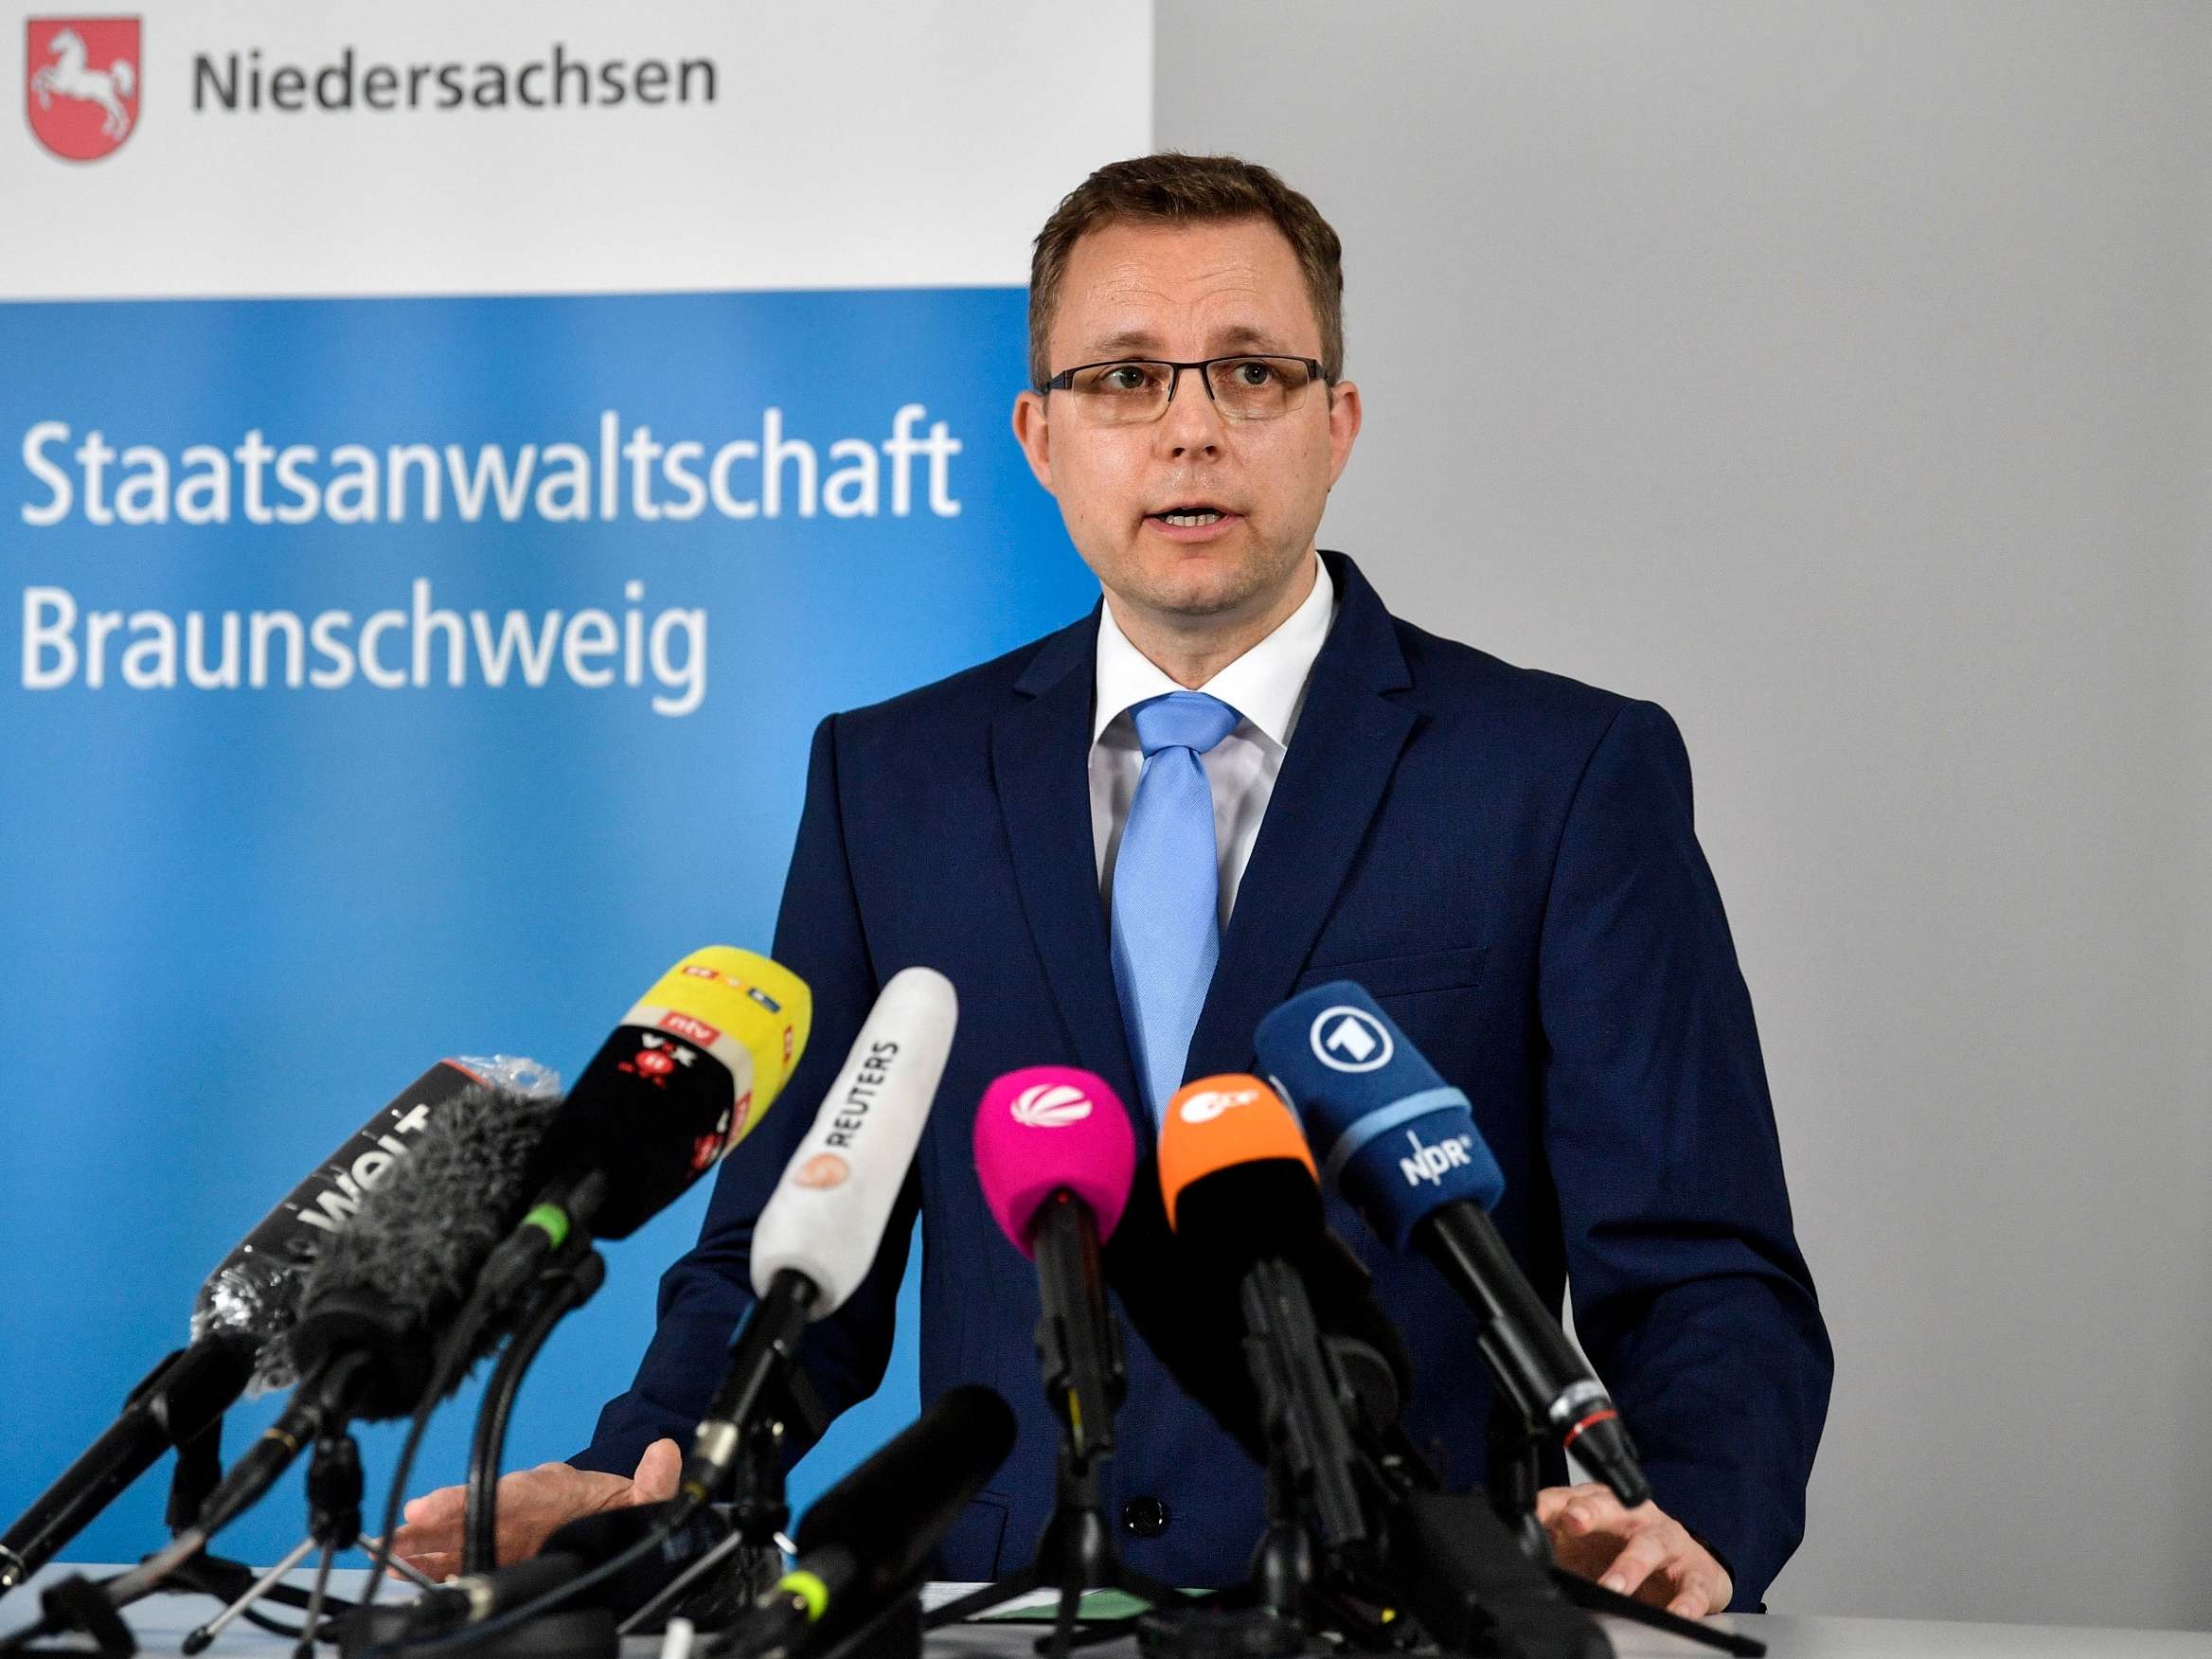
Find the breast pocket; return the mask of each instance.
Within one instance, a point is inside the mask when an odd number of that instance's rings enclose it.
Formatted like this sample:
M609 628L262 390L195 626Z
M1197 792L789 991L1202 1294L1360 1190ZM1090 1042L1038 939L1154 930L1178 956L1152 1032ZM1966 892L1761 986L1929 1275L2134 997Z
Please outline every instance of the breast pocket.
M1467 946L1313 964L1300 975L1298 990L1346 978L1359 984L1379 1001L1472 988L1479 984L1488 946Z

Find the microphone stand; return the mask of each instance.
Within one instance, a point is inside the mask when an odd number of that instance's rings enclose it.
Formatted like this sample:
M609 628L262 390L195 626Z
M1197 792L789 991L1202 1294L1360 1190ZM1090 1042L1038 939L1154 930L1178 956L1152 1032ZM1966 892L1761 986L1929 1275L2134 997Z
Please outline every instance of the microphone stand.
M1605 1587L1558 1565L1535 1507L1541 1479L1540 1453L1548 1436L1500 1388L1495 1391L1486 1432L1488 1447L1487 1489L1490 1507L1527 1557L1544 1570L1552 1583L1566 1599L1585 1611L1604 1613L1745 1659L1761 1659L1768 1650L1761 1641L1690 1620Z
M751 1414L744 1424L731 1475L730 1535L687 1567L617 1625L618 1636L643 1632L657 1616L678 1605L689 1591L735 1554L749 1549L773 1571L745 1574L737 1583L722 1585L713 1603L685 1610L694 1624L710 1627L732 1621L781 1569L783 1554L796 1554L787 1535L790 1518L784 1451L790 1424L795 1422L815 1438L827 1425L828 1414L803 1375L794 1369L767 1398L768 1407Z
M1061 1248L1037 1250L1044 1309L1035 1332L1042 1372L1061 1423L1055 1475L1055 1507L1026 1567L927 1614L923 1626L932 1630L972 1617L1045 1587L1061 1590L1051 1634L1037 1643L1039 1653L1063 1659L1075 1645L1083 1595L1091 1590L1115 1590L1160 1608L1185 1603L1188 1597L1122 1561L1104 1513L1100 1491L1102 1469L1113 1454L1112 1414L1127 1388L1125 1365L1114 1316L1097 1301L1098 1246L1095 1222L1081 1205L1051 1201L1039 1211L1038 1230L1059 1232ZM1104 1422L1085 1421L1077 1400L1088 1394L1107 1408Z
M318 1437L306 1479L311 1513L310 1538L321 1545L322 1554L303 1622L303 1632L294 1650L294 1659L312 1659L326 1599L330 1576L337 1554L359 1542L364 1478L357 1443L349 1433L341 1428Z
M241 1617L273 1634L297 1639L302 1632L252 1611L263 1599L281 1606L302 1608L310 1594L288 1587L280 1581L316 1547L317 1539L311 1533L275 1564L258 1576L241 1564L205 1556L180 1568L169 1582L179 1590L230 1597L220 1613L184 1637L179 1647L185 1655L197 1655L209 1647L231 1623ZM422 1589L437 1589L437 1583L402 1561L393 1561L393 1569ZM348 1606L330 1597L326 1607Z

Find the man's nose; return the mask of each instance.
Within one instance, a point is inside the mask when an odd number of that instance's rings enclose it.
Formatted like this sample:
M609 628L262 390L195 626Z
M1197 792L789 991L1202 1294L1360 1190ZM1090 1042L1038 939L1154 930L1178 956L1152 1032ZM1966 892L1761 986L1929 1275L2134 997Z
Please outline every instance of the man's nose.
M1156 444L1169 457L1219 452L1224 423L1200 372L1185 371L1177 379L1168 404L1157 420Z

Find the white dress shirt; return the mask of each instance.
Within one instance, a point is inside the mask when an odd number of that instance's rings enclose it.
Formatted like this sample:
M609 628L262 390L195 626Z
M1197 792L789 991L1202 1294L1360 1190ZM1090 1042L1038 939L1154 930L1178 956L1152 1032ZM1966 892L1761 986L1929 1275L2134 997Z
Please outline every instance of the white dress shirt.
M1312 665L1335 617L1335 592L1327 565L1316 559L1316 579L1310 596L1275 630L1198 688L1236 708L1241 718L1232 732L1202 758L1213 798L1219 869L1219 918L1224 929L1306 695ZM1089 756L1089 783L1095 847L1102 896L1110 907L1115 859L1144 761L1130 709L1154 697L1184 688L1134 647L1117 625L1110 603L1102 606L1097 638L1093 744Z

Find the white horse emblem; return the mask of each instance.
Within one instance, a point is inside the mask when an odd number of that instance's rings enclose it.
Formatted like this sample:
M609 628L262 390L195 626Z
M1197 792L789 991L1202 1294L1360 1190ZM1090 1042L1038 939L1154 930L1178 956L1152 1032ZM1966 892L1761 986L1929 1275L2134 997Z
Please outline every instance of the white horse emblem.
M35 70L28 84L41 108L49 108L55 96L93 103L103 112L102 134L118 145L129 133L133 116L123 100L134 95L136 78L135 66L127 59L118 57L104 69L90 68L87 48L81 36L74 28L62 27L52 36L47 48L55 62Z

